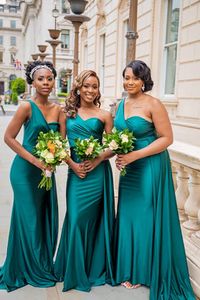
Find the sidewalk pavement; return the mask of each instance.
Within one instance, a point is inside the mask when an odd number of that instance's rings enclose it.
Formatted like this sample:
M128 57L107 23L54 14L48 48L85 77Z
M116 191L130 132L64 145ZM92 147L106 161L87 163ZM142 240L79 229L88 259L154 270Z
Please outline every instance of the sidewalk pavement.
M135 290L128 290L121 286L113 287L107 285L93 288L90 293L73 290L63 293L62 290L63 283L59 283L54 287L46 289L35 288L29 285L25 287L10 293L0 290L0 300L66 300L132 300L149 300L149 291L146 287L141 287ZM5 129L11 117L7 116L0 116L0 194L0 265L2 265L5 258L8 234L9 230L10 219L13 197L12 190L10 185L9 176L10 167L15 154L3 141L3 137ZM66 208L65 203L66 175L67 177L66 166L63 165L58 168L56 175L58 196L59 212L59 228L61 229ZM16 106L9 106L9 111L13 112L16 110ZM17 140L21 140L23 134L22 130Z

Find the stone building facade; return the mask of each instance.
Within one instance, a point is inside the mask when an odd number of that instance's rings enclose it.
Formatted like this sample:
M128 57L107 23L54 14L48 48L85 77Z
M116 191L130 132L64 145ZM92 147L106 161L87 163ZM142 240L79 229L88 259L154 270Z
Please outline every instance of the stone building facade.
M74 43L73 28L71 22L65 20L64 17L69 11L69 6L67 6L67 2L60 0L55 1L51 0L28 0L21 3L22 11L22 28L24 45L23 54L25 64L29 61L33 60L32 54L36 54L40 53L38 49L38 45L47 45L47 48L45 52L47 55L44 59L52 61L52 49L51 45L46 41L51 39L48 29L55 29L55 19L52 14L52 11L55 7L55 3L59 13L56 19L56 28L62 30L58 39L62 42L56 47L56 68L58 75L57 79L56 86L57 93L62 92L68 92L70 88L70 77L66 75L67 71L72 70L73 48ZM38 55L38 60L40 57Z
M16 78L22 76L22 52L23 46L22 36L21 15L20 10L19 1L7 1L3 4L0 4L0 95L3 95L4 93L9 94L9 87L10 81Z

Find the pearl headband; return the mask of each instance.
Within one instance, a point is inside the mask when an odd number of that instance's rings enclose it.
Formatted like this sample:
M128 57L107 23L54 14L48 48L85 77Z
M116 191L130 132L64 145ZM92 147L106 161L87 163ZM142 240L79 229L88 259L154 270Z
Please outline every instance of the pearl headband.
M45 65L38 65L36 66L31 70L30 75L30 77L33 81L33 76L36 71L40 69L45 69L49 70L53 75L52 69Z

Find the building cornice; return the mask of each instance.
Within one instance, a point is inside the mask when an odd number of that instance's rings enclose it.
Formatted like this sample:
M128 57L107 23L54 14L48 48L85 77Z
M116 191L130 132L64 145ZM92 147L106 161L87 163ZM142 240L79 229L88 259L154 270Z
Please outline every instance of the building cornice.
M22 16L21 20L22 24L24 27L24 33L26 30L26 28L29 22L30 18L34 18L37 17L40 10L42 4L42 0L29 0L25 2L23 7L22 10Z
M0 29L1 33L3 30L3 33L7 31L12 32L22 32L22 28L15 28L5 27L1 27Z

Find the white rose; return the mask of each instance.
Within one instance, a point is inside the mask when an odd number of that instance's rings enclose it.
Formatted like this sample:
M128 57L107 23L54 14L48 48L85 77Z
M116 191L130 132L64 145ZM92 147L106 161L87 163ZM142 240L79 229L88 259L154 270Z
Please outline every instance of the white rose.
M112 140L109 144L109 148L112 150L117 150L118 148L118 144L114 141L116 140Z
M53 163L54 161L54 155L50 152L47 150L45 150L41 152L41 157L43 157L45 159L46 163Z
M64 159L67 155L66 151L64 150L62 150L59 154L59 158L62 159Z
M47 153L50 153L47 149L40 152L42 153L40 154L42 158L47 158L45 157L49 154Z
M55 140L55 144L59 147L63 146L62 145L62 142L58 140Z
M90 146L86 149L85 154L88 155L92 154L94 146Z
M121 137L122 143L128 143L128 136L126 134L122 134Z
M94 143L90 143L89 146L89 147L94 148Z

